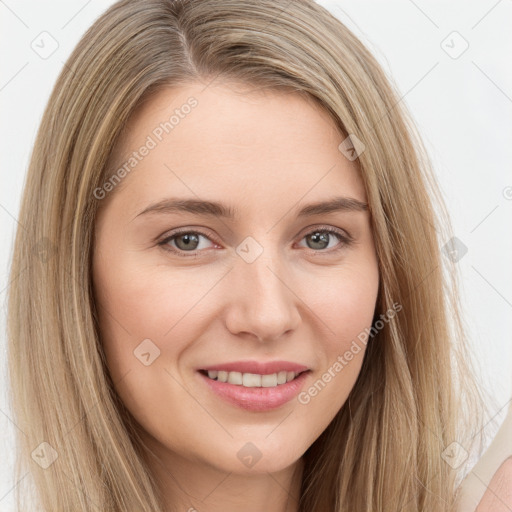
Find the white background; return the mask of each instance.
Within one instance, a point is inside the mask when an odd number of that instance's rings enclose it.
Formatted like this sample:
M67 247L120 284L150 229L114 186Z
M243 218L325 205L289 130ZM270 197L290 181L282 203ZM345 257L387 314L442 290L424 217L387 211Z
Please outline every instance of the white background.
M371 50L395 82L426 143L452 217L455 234L468 248L467 254L459 261L466 323L470 331L475 361L481 367L483 384L495 397L497 420L502 421L512 396L512 171L512 73L508 58L512 55L512 0L453 1L397 0L382 2L374 0L327 1L319 1L349 27ZM5 302L12 245L22 188L32 145L47 99L64 62L86 29L113 2L104 0L43 2L6 0L0 2L1 73L0 78L0 157L1 161L0 212L0 303L0 350L5 355ZM11 490L15 484L12 475L14 426L10 419L5 376L5 357L1 357L0 373L0 512L14 510ZM44 60L31 48L44 30L58 42L58 49ZM458 32L470 46L457 58L452 58L445 50L455 55L465 44L453 31Z

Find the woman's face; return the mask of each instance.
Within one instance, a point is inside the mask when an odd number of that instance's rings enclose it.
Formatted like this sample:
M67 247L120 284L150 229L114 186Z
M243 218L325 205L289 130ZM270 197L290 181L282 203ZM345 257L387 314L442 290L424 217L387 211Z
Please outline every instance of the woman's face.
M235 473L278 471L295 463L328 425L346 401L360 370L365 348L353 350L358 335L371 325L377 298L379 276L369 214L366 209L307 207L341 198L350 199L349 206L368 201L356 166L338 148L343 139L326 113L296 94L248 91L228 84L207 87L194 85L161 91L137 110L116 153L115 178L95 192L101 203L96 228L93 275L103 346L117 392L143 430L146 441L168 460L184 460Z

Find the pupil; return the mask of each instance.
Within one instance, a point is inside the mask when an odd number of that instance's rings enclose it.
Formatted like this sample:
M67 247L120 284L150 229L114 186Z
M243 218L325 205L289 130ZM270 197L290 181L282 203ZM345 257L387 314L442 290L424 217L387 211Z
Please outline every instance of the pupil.
M311 235L312 242L314 243L318 243L318 242L327 244L321 248L325 248L328 244L328 239L329 235L330 234L326 233L317 232Z
M329 233L321 232L316 232L309 236L313 244L320 244L321 247L313 247L316 248L324 248L328 246L329 240ZM179 246L178 242L182 242L184 244L184 248L191 248L194 244L198 244L198 236L195 234L184 234L177 238L177 245ZM193 248L197 247L197 245L194 247Z
M179 246L179 241L183 241L185 245L184 244L184 248L190 248L194 243L198 244L198 236L194 234L186 234L179 237L178 237L176 241L178 246ZM196 247L191 247L194 248Z

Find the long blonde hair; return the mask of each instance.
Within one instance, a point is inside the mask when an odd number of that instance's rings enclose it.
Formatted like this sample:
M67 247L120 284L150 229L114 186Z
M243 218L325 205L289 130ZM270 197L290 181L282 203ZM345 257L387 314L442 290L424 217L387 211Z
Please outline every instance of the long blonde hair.
M372 55L350 31L324 8L308 0L123 0L110 7L84 35L63 68L49 100L33 149L23 196L13 254L8 302L8 351L13 410L19 430L17 476L30 471L40 505L46 511L168 511L149 472L133 421L117 396L105 364L92 289L91 266L95 220L99 202L94 193L112 174L108 161L135 108L161 88L197 82L210 83L218 77L264 88L294 92L314 100L329 113L342 135L354 134L366 147L357 160L368 198L381 277L375 319L398 303L403 310L370 339L360 375L348 399L329 426L306 452L299 511L338 512L420 511L439 512L454 510L458 474L441 454L455 441L469 450L469 440L479 432L482 421L482 398L474 382L459 307L455 264L440 249L451 237L449 218L422 143L398 95ZM38 454L46 461L46 469L34 463Z

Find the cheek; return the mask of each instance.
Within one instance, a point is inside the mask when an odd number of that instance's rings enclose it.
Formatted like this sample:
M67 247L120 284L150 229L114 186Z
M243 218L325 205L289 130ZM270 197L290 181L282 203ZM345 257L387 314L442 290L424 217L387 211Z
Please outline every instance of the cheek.
M314 378L299 397L299 402L309 410L313 417L320 413L323 418L332 418L345 402L357 379L363 362L368 336L374 315L378 292L379 277L376 263L363 265L347 264L338 272L330 274L330 279L317 279L317 284L324 283L323 288L316 288L304 299L314 305L312 309L320 320L317 325L322 327L321 350L322 354L321 363Z
M173 341L174 346L179 350L179 340L184 338L175 334L187 323L187 316L214 282L210 275L199 280L189 272L164 270L163 267L151 267L133 258L122 259L118 258L115 265L98 266L96 273L100 286L94 287L98 290L97 299L99 315L106 344L122 340L134 347L144 339L151 338L158 344L166 344L166 340L172 338L177 340L178 345Z
M375 311L378 293L379 281L378 266L371 258L370 261L348 262L336 270L331 269L324 275L317 275L315 279L316 286L310 281L307 290L304 294L304 299L319 318L324 328L325 336L326 351L332 355L345 350L353 339L371 325Z
M191 422L187 414L180 415L180 421L165 417L163 410L166 404L181 403L183 390L173 377L175 365L187 347L191 337L195 336L194 325L186 315L198 300L196 296L200 291L191 286L191 275L181 272L163 272L161 267L150 267L132 256L119 253L115 265L110 261L104 260L95 265L94 276L102 343L111 377L121 400L139 423L149 430L154 427L155 417L166 420L165 425Z
M172 269L168 266L149 264L136 254L119 252L114 263L105 260L96 267L97 299L102 343L109 371L121 399L141 424L148 425L160 414L162 403L181 403L183 390L172 377L182 380L181 367L194 343L215 318L214 313L215 308L209 293L224 272L200 272L191 268Z
M153 342L155 347L151 356L155 357L162 348L162 336L174 326L181 308L177 305L170 302L170 295L179 295L180 282L173 282L174 293L164 294L165 285L155 272L147 269L136 257L127 253L119 252L115 258L107 258L95 261L94 272L95 294L101 334L101 340L114 382L128 372L139 372L144 366L136 357L138 347L144 342L150 347ZM143 340L152 340L149 344ZM178 352L180 347L174 346Z

